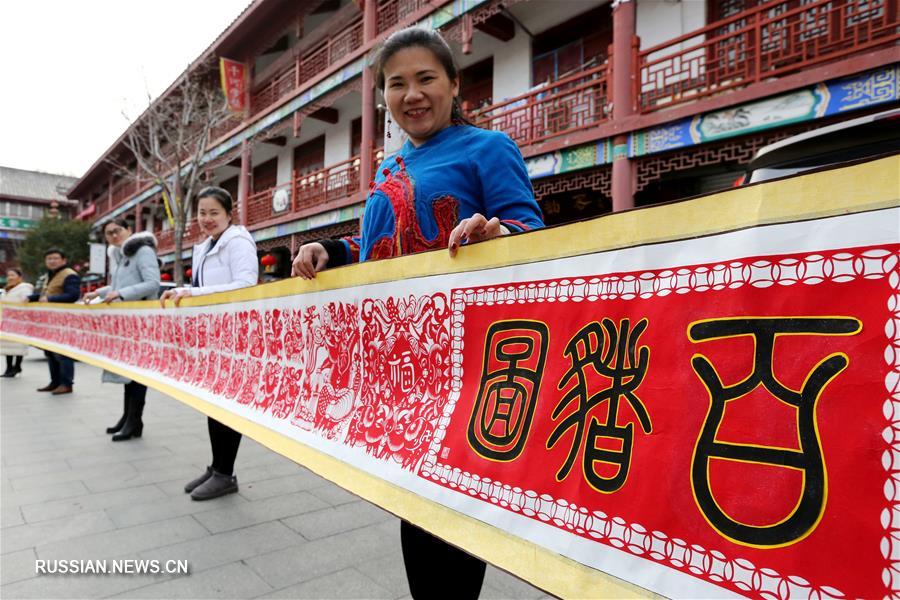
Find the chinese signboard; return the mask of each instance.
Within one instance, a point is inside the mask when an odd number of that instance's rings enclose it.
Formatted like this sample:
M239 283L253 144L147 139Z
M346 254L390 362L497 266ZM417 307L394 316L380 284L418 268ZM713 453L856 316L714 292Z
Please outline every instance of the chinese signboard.
M244 63L223 58L220 58L220 72L222 88L230 110L236 113L243 113L247 108L247 75L246 66Z
M0 228L22 230L34 228L37 224L37 221L33 220L13 217L0 217Z

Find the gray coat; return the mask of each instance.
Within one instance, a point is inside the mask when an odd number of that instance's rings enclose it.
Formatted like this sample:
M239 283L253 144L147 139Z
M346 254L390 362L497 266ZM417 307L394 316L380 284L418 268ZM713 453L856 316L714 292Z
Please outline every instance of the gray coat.
M96 290L102 299L109 291L116 290L124 301L156 299L160 285L160 271L156 251L157 244L152 232L139 232L130 236L120 248L111 246L109 252L110 261L111 285Z
M121 299L127 301L154 299L158 296L160 285L160 272L156 249L157 245L155 237L149 232L139 232L129 237L121 247L110 246L108 252L110 260L110 285L96 290L101 298L105 298L107 293L113 290L119 292ZM102 381L108 383L127 383L132 380L105 370L102 375Z

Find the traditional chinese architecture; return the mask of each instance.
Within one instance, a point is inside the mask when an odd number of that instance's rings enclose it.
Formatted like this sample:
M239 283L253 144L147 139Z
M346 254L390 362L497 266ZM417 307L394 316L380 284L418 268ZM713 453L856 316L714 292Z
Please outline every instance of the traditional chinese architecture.
M0 277L5 276L6 269L16 265L16 247L19 241L25 238L25 233L46 215L57 215L63 218L70 218L75 214L76 202L68 199L65 192L78 180L73 177L18 169L0 166Z
M228 100L244 111L216 131L206 156L207 180L230 190L237 200L240 221L249 228L265 258L265 271L275 276L287 275L291 253L304 241L357 232L368 183L383 154L384 109L365 60L391 31L414 24L440 29L461 57L463 105L474 123L508 133L520 146L548 223L559 223L730 187L757 149L776 140L821 124L896 105L900 96L898 5L893 0L531 0L255 0L197 59L224 58L231 78L247 73L242 95ZM68 194L98 226L117 215L134 219L136 229L155 230L164 261L173 261L174 242L157 189L151 183L120 178L105 159L123 149L123 136L86 172ZM186 231L185 248L201 237L194 225Z

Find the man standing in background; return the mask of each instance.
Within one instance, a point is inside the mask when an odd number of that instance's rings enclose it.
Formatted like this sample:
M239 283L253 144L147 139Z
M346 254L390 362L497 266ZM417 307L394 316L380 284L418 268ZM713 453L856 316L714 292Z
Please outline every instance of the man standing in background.
M29 301L51 302L58 303L74 303L80 298L80 277L67 263L67 258L63 251L52 247L46 251L44 257L47 270L47 283L39 293L29 296ZM48 351L44 351L47 357L51 380L49 384L37 390L43 392L50 392L54 395L68 394L73 392L74 374L74 361L69 357Z

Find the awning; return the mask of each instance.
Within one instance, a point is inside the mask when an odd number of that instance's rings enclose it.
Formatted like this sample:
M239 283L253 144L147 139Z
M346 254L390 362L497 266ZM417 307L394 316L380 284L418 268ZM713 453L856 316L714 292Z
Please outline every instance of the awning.
M75 216L75 220L85 220L89 217L96 213L96 203L91 203L90 205L80 212Z

